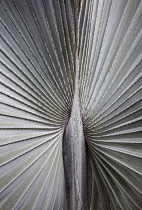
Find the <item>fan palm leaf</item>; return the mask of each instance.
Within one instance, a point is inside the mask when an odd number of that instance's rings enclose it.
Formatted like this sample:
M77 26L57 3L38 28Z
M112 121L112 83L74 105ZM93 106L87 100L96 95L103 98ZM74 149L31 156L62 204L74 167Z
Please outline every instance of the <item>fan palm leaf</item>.
M130 209L134 210L142 208L142 72L142 0L81 0L1 0L0 5L1 31L0 110L0 210L23 209L56 209L69 209L73 210L80 209L104 210L115 209Z

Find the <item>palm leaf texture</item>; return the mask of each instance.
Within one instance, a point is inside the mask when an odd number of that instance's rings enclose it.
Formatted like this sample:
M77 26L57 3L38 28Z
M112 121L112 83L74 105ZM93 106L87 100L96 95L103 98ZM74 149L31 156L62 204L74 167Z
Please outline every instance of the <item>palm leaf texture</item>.
M112 210L127 209L138 210L142 209L142 0L11 0L0 0L1 34L0 104L0 210L22 209L49 210L69 209L74 210L84 209L97 210Z

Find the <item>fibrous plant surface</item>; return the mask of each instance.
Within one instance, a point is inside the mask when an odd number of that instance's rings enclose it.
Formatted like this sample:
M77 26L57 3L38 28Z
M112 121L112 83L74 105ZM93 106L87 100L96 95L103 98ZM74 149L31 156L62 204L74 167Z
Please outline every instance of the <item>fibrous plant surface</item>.
M110 210L138 210L142 209L142 0L136 0L6 0L0 0L1 57L0 72L0 204L0 210L17 210L22 209L33 210Z

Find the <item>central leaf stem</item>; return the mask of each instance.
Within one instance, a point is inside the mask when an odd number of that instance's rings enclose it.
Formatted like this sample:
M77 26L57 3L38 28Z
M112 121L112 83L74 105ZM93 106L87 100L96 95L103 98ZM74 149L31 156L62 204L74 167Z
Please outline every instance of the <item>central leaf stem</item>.
M76 63L76 71L75 90L74 99L72 108L71 112L71 116L65 131L64 140L64 144L63 148L64 152L64 166L65 170L66 190L67 194L68 208L72 210L76 210L87 209L86 203L87 197L87 180L86 175L87 177L86 166L86 151L84 138L83 127L81 117L79 99L78 77L78 63Z

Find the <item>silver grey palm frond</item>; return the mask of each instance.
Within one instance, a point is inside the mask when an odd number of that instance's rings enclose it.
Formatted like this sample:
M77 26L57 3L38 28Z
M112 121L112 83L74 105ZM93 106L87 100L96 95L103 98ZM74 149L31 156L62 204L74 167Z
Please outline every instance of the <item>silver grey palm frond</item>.
M142 5L142 1L100 1L95 3L91 2L83 6L84 11L80 17L80 70L80 101L81 101L83 121L85 129L86 142L92 159L92 164L94 168L94 178L98 188L99 198L102 205L102 209L110 209L110 200L112 205L112 209L116 209L120 207L122 209L141 209L142 207L142 148L142 89ZM85 13L89 15L84 16Z
M0 3L1 33L0 98L0 210L23 209L49 210L68 209L75 210L83 209L94 210L125 209L140 210L142 206L142 74L142 0L136 0L56 0L3 0Z

